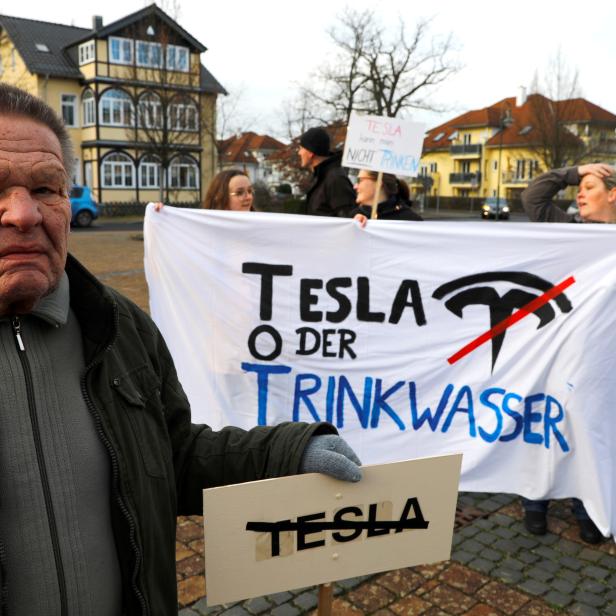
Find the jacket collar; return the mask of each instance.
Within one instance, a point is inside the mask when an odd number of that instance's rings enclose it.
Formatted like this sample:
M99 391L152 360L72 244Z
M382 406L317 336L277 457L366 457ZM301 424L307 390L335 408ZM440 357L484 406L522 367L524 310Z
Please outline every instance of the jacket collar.
M342 157L342 153L343 152L339 151L334 153L329 157L316 166L313 171L313 175L317 178L323 177L329 168L333 166L337 166L340 164Z
M41 299L31 312L30 314L43 320L55 327L65 325L68 319L69 305L69 281L65 271L61 277L58 287L50 294Z
M91 363L98 354L106 350L114 341L117 335L119 315L118 305L111 292L94 277L79 261L69 254L67 258L65 269L70 285L70 306L74 312L81 326L86 364Z

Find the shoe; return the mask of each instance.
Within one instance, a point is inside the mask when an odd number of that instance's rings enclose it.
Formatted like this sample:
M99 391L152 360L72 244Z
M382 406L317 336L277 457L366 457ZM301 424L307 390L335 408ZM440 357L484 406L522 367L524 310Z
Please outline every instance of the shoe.
M525 510L524 525L527 531L535 535L545 535L547 531L547 520L546 513L539 511L533 511Z
M578 519L578 523L580 531L580 538L585 542L589 544L596 544L600 543L605 539L597 527L592 521L591 519Z

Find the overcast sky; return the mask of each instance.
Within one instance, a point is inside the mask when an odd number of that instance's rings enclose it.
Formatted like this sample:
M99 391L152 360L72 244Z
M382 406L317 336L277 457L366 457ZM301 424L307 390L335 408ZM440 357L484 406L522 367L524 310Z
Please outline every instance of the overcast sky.
M581 93L584 97L616 114L616 1L598 0L587 4L565 0L521 0L505 3L494 0L414 2L410 0L317 0L298 2L290 0L184 0L179 3L179 23L208 48L202 58L203 63L229 91L241 90L245 116L255 119L249 129L281 133L280 111L283 101L293 96L298 82L304 82L332 49L325 29L333 24L347 3L358 9L372 7L385 26L395 27L400 15L411 28L418 18L433 18L431 32L437 35L453 33L459 50L457 59L465 67L433 93L432 100L450 110L442 115L418 111L412 117L431 127L467 110L486 106L508 96L515 96L519 86L529 86L536 70L543 70L559 48L571 67L579 70ZM106 25L149 4L143 0L85 0L68 3L32 0L21 3L0 0L0 13L91 28L92 15L101 14Z

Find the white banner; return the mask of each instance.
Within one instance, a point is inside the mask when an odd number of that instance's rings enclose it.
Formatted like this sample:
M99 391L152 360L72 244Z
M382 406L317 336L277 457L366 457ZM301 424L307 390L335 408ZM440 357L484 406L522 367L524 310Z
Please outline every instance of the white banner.
M170 348L193 411L193 420L218 428L230 424L246 428L285 421L332 421L366 464L460 452L464 454L460 490L515 493L531 498L579 496L603 533L616 531L616 422L613 402L616 396L615 334L616 330L616 229L609 225L454 222L370 222L364 231L352 220L286 215L165 209L161 214L148 209L145 221L145 263L152 313Z

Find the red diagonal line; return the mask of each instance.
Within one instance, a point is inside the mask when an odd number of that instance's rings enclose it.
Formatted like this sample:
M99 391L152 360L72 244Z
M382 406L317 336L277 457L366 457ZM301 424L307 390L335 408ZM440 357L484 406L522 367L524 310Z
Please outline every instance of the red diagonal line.
M467 355L477 348L501 333L522 319L531 314L557 296L574 283L576 279L572 276L553 287L541 295L535 298L489 330L485 332L466 345L447 359L449 364L453 364Z

